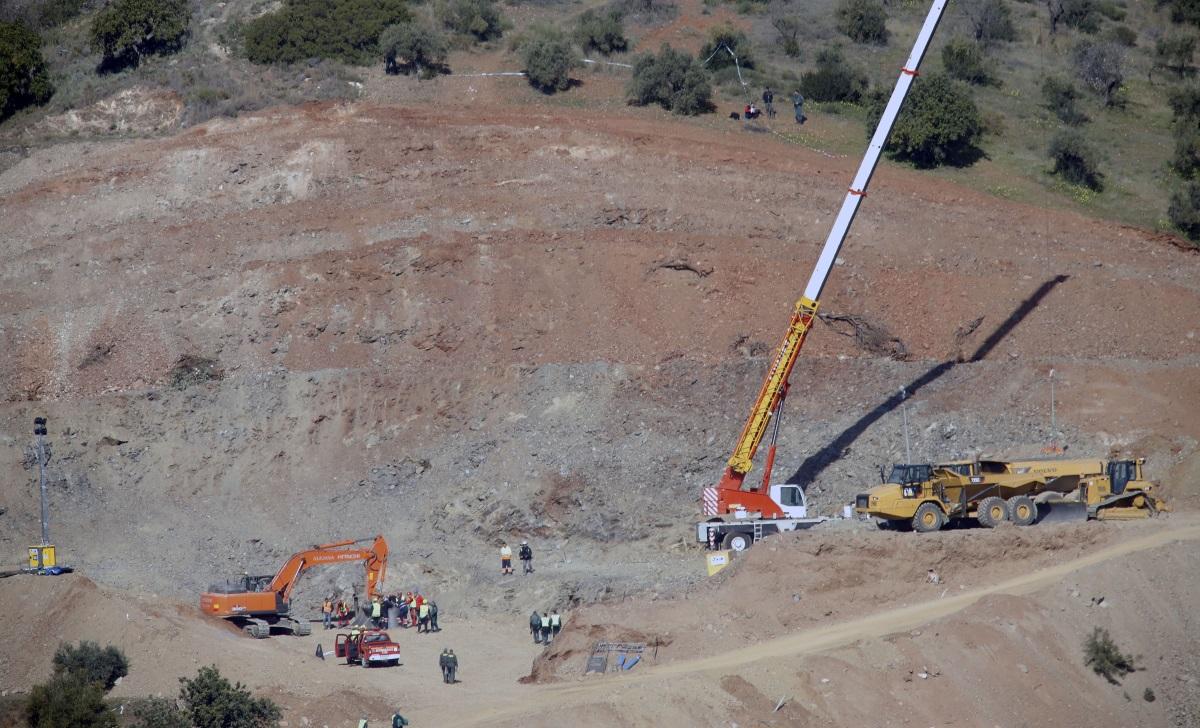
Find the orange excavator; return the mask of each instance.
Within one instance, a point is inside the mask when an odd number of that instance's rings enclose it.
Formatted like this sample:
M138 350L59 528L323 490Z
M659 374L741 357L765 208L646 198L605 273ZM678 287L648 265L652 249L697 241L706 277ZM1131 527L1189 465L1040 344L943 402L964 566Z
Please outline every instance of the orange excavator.
M383 536L376 536L369 548L355 547L371 539L349 540L319 545L292 555L274 576L243 576L221 585L215 585L201 595L200 606L205 614L225 618L239 625L249 636L266 639L273 630L300 636L311 634L311 624L295 619L291 614L291 595L300 575L313 566L360 561L366 562L366 597L369 602L375 595L384 578L387 564L388 546Z

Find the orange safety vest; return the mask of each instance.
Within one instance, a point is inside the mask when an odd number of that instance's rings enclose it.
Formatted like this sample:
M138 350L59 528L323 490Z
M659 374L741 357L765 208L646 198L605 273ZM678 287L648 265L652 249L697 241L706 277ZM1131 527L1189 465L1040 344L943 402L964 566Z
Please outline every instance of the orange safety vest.
M323 603L322 612L328 614L333 612L333 605L330 600L326 599Z

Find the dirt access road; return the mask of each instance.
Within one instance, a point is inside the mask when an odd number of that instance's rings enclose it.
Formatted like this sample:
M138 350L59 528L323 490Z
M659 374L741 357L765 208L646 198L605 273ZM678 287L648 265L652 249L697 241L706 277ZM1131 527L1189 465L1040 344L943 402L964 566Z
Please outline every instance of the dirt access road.
M506 705L475 712L470 704L464 704L445 725L558 725L569 715L576 717L575 725L593 725L587 716L596 714L594 710L582 711L583 707L601 703L649 704L654 695L676 690L672 684L679 678L701 674L709 676L738 671L751 665L807 656L921 627L962 611L988 596L1001 594L1016 595L1029 594L1058 583L1070 574L1118 559L1175 543L1200 540L1200 524L1193 520L1182 526L1169 528L1099 550L1080 558L1003 581L994 585L915 604L895 607L861 618L808 630L706 657L643 669L634 677L617 680L592 679L583 684L553 685Z

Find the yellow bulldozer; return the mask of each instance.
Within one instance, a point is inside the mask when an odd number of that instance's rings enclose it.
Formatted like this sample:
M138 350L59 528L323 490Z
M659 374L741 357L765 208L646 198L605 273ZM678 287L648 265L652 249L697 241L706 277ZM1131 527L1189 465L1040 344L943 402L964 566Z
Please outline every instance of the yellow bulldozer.
M856 496L855 513L879 519L881 525L924 532L936 531L955 520L974 519L985 527L995 527L1006 521L1023 526L1053 521L1147 518L1169 508L1155 493L1155 485L1142 477L1143 458L1119 460L1086 459L1002 460L959 461L932 465L896 465L882 484Z

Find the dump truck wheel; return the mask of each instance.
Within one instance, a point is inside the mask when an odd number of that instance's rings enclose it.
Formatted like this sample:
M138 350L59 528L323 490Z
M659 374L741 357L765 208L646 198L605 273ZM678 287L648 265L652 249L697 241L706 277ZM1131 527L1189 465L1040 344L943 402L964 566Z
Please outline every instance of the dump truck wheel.
M993 496L983 499L979 504L977 514L977 518L980 524L989 528L994 528L1007 519L1007 508L1004 500L998 497Z
M1008 514L1008 519L1018 526L1025 526L1033 524L1037 519L1038 513L1036 504L1032 499L1027 496L1017 496L1009 499L1007 508Z
M912 526L915 531L923 533L937 531L945 524L945 516L941 508L931 502L926 502L919 506L912 520Z

